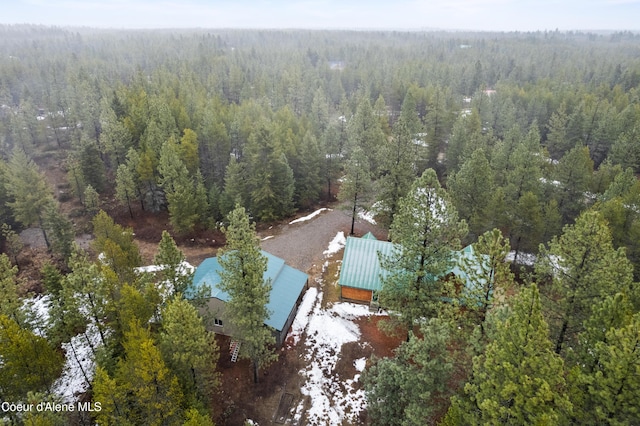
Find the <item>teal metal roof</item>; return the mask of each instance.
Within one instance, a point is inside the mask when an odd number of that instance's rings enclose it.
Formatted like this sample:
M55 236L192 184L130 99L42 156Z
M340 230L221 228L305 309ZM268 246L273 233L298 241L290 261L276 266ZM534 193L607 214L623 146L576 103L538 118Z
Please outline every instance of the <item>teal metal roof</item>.
M392 242L380 241L375 239L348 237L346 242L339 280L339 285L344 286L368 290L379 291L382 287L381 275L383 278L387 272L381 267L378 252L384 256L388 256L392 254L395 246ZM463 259L476 260L472 245L469 245L463 249L452 254L455 259L455 264L453 268L444 275L452 273L464 281L466 288L473 284L468 283L468 278L460 267Z
M377 291L382 287L381 274L385 274L380 265L378 253L388 256L392 254L394 245L392 243L375 239L347 237L339 280L339 284L344 286Z
M271 316L264 323L277 330L282 331L289 316L307 282L308 275L285 264L285 261L262 250L261 254L267 258L267 269L264 274L264 279L271 279L272 288L267 306ZM193 279L193 289L188 293L192 294L205 284L211 288L211 297L227 302L230 296L218 287L221 280L219 272L222 268L217 257L205 259L196 269Z
M365 239L370 239L377 240L377 239L370 231L360 238Z

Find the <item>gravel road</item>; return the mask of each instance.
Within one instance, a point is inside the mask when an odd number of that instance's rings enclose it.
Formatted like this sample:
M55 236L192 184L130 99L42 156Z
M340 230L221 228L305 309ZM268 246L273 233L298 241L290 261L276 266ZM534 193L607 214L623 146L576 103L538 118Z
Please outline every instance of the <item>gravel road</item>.
M322 263L323 253L331 241L339 231L343 231L346 237L350 231L351 219L350 213L335 207L335 209L326 211L311 219L300 223L280 225L268 230L261 232L261 239L272 235L274 237L261 242L262 249L285 260L288 265L303 271L310 273L313 266ZM386 238L386 232L378 227L363 220L356 220L355 235L360 236L371 231L377 238Z

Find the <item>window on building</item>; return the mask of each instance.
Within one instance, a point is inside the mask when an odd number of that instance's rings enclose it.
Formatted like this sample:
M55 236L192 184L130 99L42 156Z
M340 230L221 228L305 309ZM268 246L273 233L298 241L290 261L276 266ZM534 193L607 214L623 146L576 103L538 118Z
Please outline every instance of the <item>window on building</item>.
M215 318L214 319L214 325L217 326L222 327L223 325L223 323L221 319Z

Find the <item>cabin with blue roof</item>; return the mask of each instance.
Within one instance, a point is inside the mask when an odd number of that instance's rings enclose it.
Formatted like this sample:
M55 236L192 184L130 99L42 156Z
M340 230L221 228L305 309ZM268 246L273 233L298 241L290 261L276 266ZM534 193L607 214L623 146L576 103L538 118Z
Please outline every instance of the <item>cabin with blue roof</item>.
M269 317L265 322L265 326L272 328L277 344L279 348L283 343L294 319L300 302L308 284L308 274L286 265L284 260L261 250L261 254L267 258L267 268L264 274L264 280L270 279L272 287L267 308L270 313ZM210 290L210 297L207 303L208 311L214 315L214 332L233 337L233 325L228 322L225 317L225 304L229 299L229 295L218 287L221 280L219 272L222 268L216 256L204 260L197 268L194 274L192 291L195 293L206 285Z
M391 242L377 240L373 234L369 233L361 237L347 237L339 279L340 293L341 299L359 303L366 303L377 307L377 293L381 290L383 279L388 272L381 267L379 255L386 256L392 255L395 245ZM470 281L460 266L464 259L478 261L470 244L463 249L452 253L455 262L453 268L444 275L452 274L459 278L467 289L477 284Z

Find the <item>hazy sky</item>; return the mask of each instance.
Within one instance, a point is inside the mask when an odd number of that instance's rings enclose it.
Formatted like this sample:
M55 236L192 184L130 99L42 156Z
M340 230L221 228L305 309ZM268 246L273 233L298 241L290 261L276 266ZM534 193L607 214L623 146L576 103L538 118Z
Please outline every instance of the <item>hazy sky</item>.
M0 23L28 23L63 26L85 26L105 28L257 28L421 29L428 28L509 31L556 30L640 30L640 0L290 0L47 0L0 0Z

